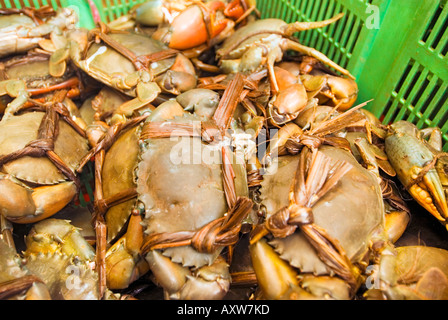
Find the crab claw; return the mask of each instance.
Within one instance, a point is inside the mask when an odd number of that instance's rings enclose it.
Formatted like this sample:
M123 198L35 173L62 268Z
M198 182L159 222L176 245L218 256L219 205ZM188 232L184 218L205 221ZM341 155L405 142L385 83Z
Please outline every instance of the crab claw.
M297 288L298 284L297 279L297 274L294 269L289 266L285 261L281 259L271 246L267 243L265 239L261 239L250 245L250 251L254 269L257 277L258 284L263 295L267 299L283 299L289 292L291 288Z
M222 257L218 257L212 265L207 265L194 270L194 274L189 268L173 261L156 250L152 250L147 253L145 257L157 282L164 290L167 297L173 300L218 300L223 298L228 291L230 286L230 275L228 271L228 266Z
M125 289L133 282L149 271L148 263L139 255L139 249L141 245L143 234L141 223L141 217L138 215L131 215L127 233L109 248L106 254L106 276L108 289Z
M391 164L394 168L399 179L417 202L448 228L448 214L446 182L447 172L445 168L446 154L440 152L433 148L427 143L420 138L420 133L416 126L409 122L405 121L398 121L389 127L394 132L385 138L385 150Z
M415 184L409 188L409 192L417 202L439 220L445 224L447 223L448 213L448 209L447 202L444 190L436 170L432 169L427 173L424 176L421 183Z
M224 18L216 19L216 13L213 11L220 8L210 4L209 7L198 4L195 4L188 7L175 17L169 26L158 28L152 36L154 39L162 41L171 48L181 50L190 49L201 45L216 37L221 33L226 30L228 26L234 26L231 20ZM215 2L219 5L221 2Z
M17 180L7 175L2 175L0 178L0 212L9 220L16 223L33 223L49 217L60 211L64 207L75 197L77 190L74 182L65 182L55 185L37 187L33 189L26 187Z

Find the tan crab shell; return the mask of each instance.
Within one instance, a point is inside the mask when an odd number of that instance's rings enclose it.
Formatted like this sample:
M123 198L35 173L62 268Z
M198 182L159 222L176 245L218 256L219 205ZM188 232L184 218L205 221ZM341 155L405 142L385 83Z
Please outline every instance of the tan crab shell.
M212 150L212 146L200 141L200 138L188 138L178 139L151 139L147 141L147 146L141 156L141 160L138 167L138 178L137 191L139 195L139 200L144 204L146 212L145 222L147 226L146 234L195 230L214 220L223 216L228 211L223 186L222 166L218 163L193 163L193 159L201 159L203 154L212 154L221 153L220 147ZM181 263L185 266L194 266L199 267L212 263L220 252L220 249L213 253L199 253L190 246L166 249L163 254L170 257L173 262ZM185 147L191 146L191 153L185 163L176 164L171 157L180 143L185 143ZM193 116L185 116L183 121L201 120Z
M135 127L123 133L115 142L107 152L105 158L102 173L102 182L103 194L105 199L120 192L136 186L135 179L135 171L138 161L139 146L138 143L140 132L140 127ZM108 227L108 241L112 241L122 229L129 217L136 201L135 199L132 199L116 205L109 208L105 216Z
M245 26L238 29L229 37L225 40L221 48L217 50L217 56L226 59L233 59L240 58L247 50L249 48L255 44L267 43L282 36L283 30L281 29L287 25L287 23L280 19L264 19L262 20L258 20L251 22Z
M90 266L81 261L76 261L72 255L67 255L56 252L44 254L43 253L26 255L26 267L29 272L42 280L47 286L53 300L99 300L98 283L98 274L92 270Z
M22 149L30 142L37 138L39 126L45 113L41 112L31 112L5 118L0 123L0 155L7 155L11 153ZM37 158L26 156L4 164L3 170L21 180L44 185L51 185L68 180L47 157L43 157ZM55 141L54 151L67 165L73 172L78 166L82 158L87 154L88 150L87 140L81 136L69 125L65 121L59 120L59 133Z
M353 167L348 173L344 175L337 185L319 200L312 208L315 224L325 229L331 237L338 240L353 263L359 262L369 250L370 238L384 228L384 211L381 190L374 175L361 166L350 153L342 149L328 146L323 146L318 149L333 161L340 160L349 162ZM269 242L275 249L282 259L286 260L294 267L299 269L304 273L312 273L316 275L332 274L331 270L319 259L314 249L298 228L295 233L283 239L277 238ZM288 204L288 195L297 167L299 156L280 156L277 161L278 167L274 174L266 174L262 183L261 194L262 201L266 208L269 216Z
M137 72L131 61L112 48L104 44L93 43L89 48L85 60L85 65L79 65L86 72L93 77L107 85L111 85L111 79L115 77L119 77L123 78ZM110 37L133 52L137 56L150 54L169 49L160 42L145 36L136 34L109 34ZM155 62L150 65L151 72L155 76L167 71L175 62L175 57L174 57ZM126 94L133 97L136 95L135 88L128 90L122 90L118 89Z
M33 88L40 89L44 87L54 85L65 81L69 78L74 76L74 70L70 64L68 65L64 74L60 77L53 77L50 75L49 64L50 56L48 55L29 54L22 56L14 56L8 61L10 65L4 69L4 74L0 73L0 80L17 79L25 81L28 88Z
M14 279L22 277L28 274L26 270L24 270L20 258L15 250L7 245L3 238L0 238L0 283L6 282Z

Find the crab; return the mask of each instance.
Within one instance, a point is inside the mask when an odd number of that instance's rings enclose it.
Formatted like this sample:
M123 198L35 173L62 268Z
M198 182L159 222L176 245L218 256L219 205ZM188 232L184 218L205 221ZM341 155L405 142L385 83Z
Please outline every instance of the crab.
M0 262L2 278L0 288L2 299L67 300L84 300L97 299L97 279L92 262L95 255L95 251L82 236L78 229L65 220L51 218L31 225L30 231L24 237L24 244L26 249L19 254L16 250L16 244L12 240L19 241L15 239L8 240L8 235L4 231L0 239L0 245L1 249ZM5 219L2 223L2 230L10 230L11 226Z
M279 139L280 143L291 137L285 144L294 150L300 142L297 136L312 134L320 136L327 135L324 139L333 139L332 143L344 148L352 153L356 160L377 177L378 182L381 187L385 204L387 233L393 243L402 235L410 220L410 211L399 190L394 180L396 172L392 166L387 155L384 150L384 140L386 133L378 118L368 111L362 108L365 104L361 104L349 111L341 112L337 106L332 107L315 105L307 107L294 122L302 129L298 130L292 123L288 131L293 133ZM394 225L395 230L388 229ZM332 137L328 136L330 132Z
M220 139L219 128L211 121L216 121L225 129L229 124L228 119L236 107L242 84L241 77L237 77L229 86L221 98L211 119L208 109L195 108L195 114L189 114L176 100L166 101L153 110L143 123L128 128L123 132L105 155L102 170L102 188L97 191L97 208L103 212L110 237L115 236L130 216L129 225L125 234L106 253L107 284L111 284L116 274L121 275L120 268L124 267L128 276L120 280L120 284L128 285L129 281L140 275L142 270L149 268L159 285L164 288L167 299L215 299L224 297L229 285L228 265L220 255L222 248L236 241L239 229L251 206L251 202L247 197L247 188L244 164L227 162L236 157L223 146L208 145L215 139ZM183 179L190 186L185 188L180 184L166 183L167 189L155 184L154 176L166 181ZM129 156L126 162L116 163L117 153L124 148ZM120 188L109 179L118 179L111 172L129 172L121 177ZM196 143L188 156L185 149L178 154L178 148L190 148L190 143ZM196 125L202 122L204 127L202 134L196 130ZM199 188L198 196L191 199L193 188ZM222 153L224 164L213 162ZM166 138L172 135L181 137L181 141ZM110 223L113 215L118 218L113 218L121 227ZM108 268L108 261L113 261L114 270ZM180 215L183 219L173 219L165 217ZM203 155L207 158L196 161L198 155ZM180 101L186 106L185 97L180 97ZM165 205L167 197L173 203ZM175 185L180 186L177 191L172 190ZM203 143L197 134L203 135ZM191 155L193 163L187 163ZM206 198L203 192L210 193ZM146 230L143 235L142 224Z
M59 219L49 218L34 224L25 239L26 249L23 253L27 270L45 283L53 300L98 300L98 276L94 269L95 250L84 238L78 229L73 226L70 221Z
M8 113L0 120L0 163L1 167L0 180L1 196L0 205L2 214L8 219L16 223L29 223L39 221L53 215L70 203L78 193L80 188L80 180L75 171L78 167L83 156L88 152L89 148L85 135L84 129L80 127L74 119L74 115L70 113L68 105L73 102L66 98L67 90L60 90L48 95L43 103L30 99L34 112Z
M245 171L239 162L234 168L228 161L236 157L221 147L206 147L228 127L242 89L242 78L237 77L221 97L219 105L213 103L209 106L193 108L198 114L190 114L176 100L168 100L152 110L142 111L142 115L134 117L111 128L109 135L99 140L98 146L93 153L96 159L95 218L97 229L97 257L104 259L99 264L103 271L103 286L110 288L124 288L150 269L158 283L166 292L166 297L171 299L220 298L227 292L229 283L227 265L220 254L223 247L232 243L237 237L239 226L249 211L252 202L246 197L247 189ZM212 160L223 152L224 165L211 163L185 164L170 160L180 143L168 138L171 134L180 136L189 143L198 141L201 154L210 155ZM164 205L166 194L174 186L168 182L169 189L154 186L153 174L164 176L163 180L185 176L185 182L193 185L185 190L179 185L180 189L172 195L173 205ZM191 208L177 205L191 195L191 188L199 188L210 193L209 197L200 196L189 201ZM201 206L208 208L194 218L166 219L165 215L196 214ZM199 242L200 235L206 235L214 229L218 239L204 243ZM204 122L203 143L197 135L196 125ZM179 100L186 106L196 104L180 95ZM213 114L205 108L217 108ZM226 212L231 220L223 219ZM221 126L212 125L214 120ZM173 177L172 170L179 172ZM119 154L126 154L125 160Z
M325 21L315 22L297 22L289 24L280 19L262 19L251 22L244 26L237 29L232 35L227 38L216 52L222 71L226 73L237 72L243 72L252 73L262 68L267 68L273 92L278 92L279 89L274 70L274 64L281 61L283 54L286 50L293 50L315 58L319 60L347 76L353 78L349 72L332 61L323 54L312 48L307 47L290 38L296 32L310 29L323 27L336 21L341 18L344 14L339 14L334 17Z
M441 133L439 128L431 128L420 130L410 122L402 120L394 123L387 127L389 130L385 140L385 150L391 164L397 173L397 176L400 181L416 201L446 227L448 227L447 223L448 211L447 201L448 161L448 155L441 150ZM429 135L429 140L423 139Z
M162 91L175 95L192 88L196 86L196 76L193 64L183 55L175 50L169 49L161 43L146 36L132 33L109 30L105 25L99 25L102 27L90 31L85 48L76 41L72 41L70 47L70 56L75 65L97 80L134 98L121 106L120 113L129 116L135 110L143 107L154 101ZM96 37L97 41L93 41Z
M255 8L255 4L246 5L246 1L236 0L226 3L225 1L217 0L215 1L199 1L185 2L183 9L177 12L166 21L157 24L157 30L153 33L152 37L161 41L171 48L181 50L187 50L195 48L204 48L200 51L219 43L233 32L234 25L245 19ZM147 10L147 6L152 6L151 3L137 7L136 14L140 13L140 17L150 18L149 21L160 21L161 20L153 20L154 14L152 10ZM159 9L158 14L167 12Z
M3 112L8 115L16 113L19 109L30 105L28 99L32 97L38 101L44 101L46 94L56 90L67 89L67 97L71 99L77 98L81 92L82 82L75 73L75 69L70 65L64 65L63 72L56 77L51 74L51 55L45 52L35 52L31 51L26 54L11 57L0 62L0 96L4 97L3 108ZM79 116L77 119L79 125L83 127L82 120ZM77 107L71 108L74 113Z
M253 238L251 246L251 255L259 286L266 299L317 298L351 299L359 287L364 261L369 250L369 242L382 232L384 221L384 211L381 191L375 177L366 170L346 151L339 148L324 146L314 153L304 149L300 156L279 156L277 172L271 176L264 176L261 189L262 203L266 206L267 218L266 228L275 233L273 238ZM308 276L302 284L295 268L300 269L301 274L314 274L315 278ZM322 187L322 191L311 187L314 178L316 182L316 188ZM294 199L299 199L306 207L301 207ZM311 176L320 169L323 175ZM355 190L360 192L360 196L352 197ZM274 275L268 270L279 270ZM305 172L306 162L311 166ZM314 203L311 216L310 203ZM350 189L344 192L340 189L345 187ZM288 208L288 193L290 204ZM346 218L349 213L352 218ZM313 292L314 285L317 291Z
M353 156L351 147L347 140L336 135L347 126L354 125L365 117L357 111L360 106L311 126L307 132L293 123L284 124L272 140L264 161L267 170L263 177L260 192L261 203L266 213L266 221L254 229L250 247L252 262L256 274L260 292L257 296L269 299L353 299L365 277L365 269L368 263L388 248L401 236L407 224L406 220L396 219L395 215L386 215L385 204L378 171L371 168L366 168ZM368 159L373 155L367 152L362 159ZM354 196L354 192L360 192L359 196Z
M350 73L330 60L326 56L314 49L302 45L289 37L295 32L315 28L323 27L336 21L341 18L342 14L325 21L306 23L297 22L289 24L279 19L265 19L257 20L237 29L234 34L227 38L216 52L220 67L224 73L241 72L251 74L267 68L270 88L272 94L267 109L269 122L274 125L278 126L297 118L298 114L306 107L310 100L319 94L335 101L340 98L345 103L344 108L351 106L356 99L357 94L351 92L349 97L345 96L348 85L344 81L357 89L356 84ZM322 75L319 82L317 78L310 82L311 74L295 74L287 69L288 65L281 66L283 55L286 50L294 50L304 54L304 58L313 58L322 61L342 73L345 77ZM330 91L327 85L331 84Z
M370 300L448 300L448 251L437 247L417 245L398 247L382 255L378 264L374 265L368 281L369 286L363 297Z
M45 49L48 49L54 52L58 49L62 49L65 45L60 45L61 36L64 31L74 28L78 18L74 10L70 8L61 8L56 12L49 6L45 6L39 9L27 8L20 9L8 8L0 9L0 57L4 57L11 54L25 53L29 50L40 46Z

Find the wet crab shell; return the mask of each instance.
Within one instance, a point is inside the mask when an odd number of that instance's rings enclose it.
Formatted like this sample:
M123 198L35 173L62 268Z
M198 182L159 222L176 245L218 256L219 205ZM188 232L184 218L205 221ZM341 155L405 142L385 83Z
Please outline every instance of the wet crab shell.
M92 270L91 267L81 261L78 261L71 256L56 252L44 254L43 253L26 255L26 267L29 272L42 280L47 286L53 300L99 300L98 285L98 274Z
M18 278L22 277L28 274L26 270L23 269L23 265L21 259L15 250L7 245L5 241L1 237L0 239L0 283L1 283Z
M74 70L71 64L68 64L64 74L60 77L54 77L50 75L49 64L50 55L35 53L28 53L27 55L19 56L15 56L8 60L3 62L5 64L5 68L0 73L0 80L17 79L25 81L28 89L40 89L44 87L62 83L74 75Z
M264 19L262 20L256 20L237 30L228 38L224 42L220 49L217 50L218 57L225 59L236 59L241 57L247 50L249 48L258 43L260 44L264 43L268 44L273 41L282 37L281 34L283 33L282 28L287 25L283 20L277 19Z
M11 289L2 290L2 299L15 300L50 300L51 298L46 285L42 283L34 276L30 272L27 268L25 263L21 256L0 237L0 287L5 284L7 286L13 282L17 281L19 284L22 280L32 278L34 281L27 286L22 286L22 290L20 290L20 285L15 288L9 285Z
M200 138L184 137L180 139L147 139L138 168L138 176L137 191L139 195L139 199L144 205L146 213L145 221L147 234L163 232L172 232L196 230L208 223L223 216L228 209L224 192L222 172L222 164L212 161L205 163L203 155L209 155L214 159L220 157L221 147L217 148L202 142ZM188 266L200 267L213 262L219 254L220 250L210 253L201 253L189 246L165 249L162 253L173 261ZM197 116L185 115L174 120L184 122L201 120ZM179 156L180 148L184 148L189 151Z
M0 155L7 155L11 153L22 149L30 142L37 138L40 124L45 113L41 112L31 112L4 118L0 123ZM4 172L12 175L21 180L28 182L46 185L51 185L68 180L56 167L49 159L45 157L37 158L26 156L4 164L3 167ZM73 171L77 168L83 156L87 154L89 148L86 139L79 135L72 127L62 120L59 120L59 133L55 141L54 151L67 165Z
M40 19L39 15L34 12L36 19L31 18L29 14L10 12L10 14L2 14L0 17L0 57L27 51L41 45L43 41L47 40L47 36L52 33L60 33L65 30L74 28L78 21L78 17L73 9L67 8L61 8L57 10L56 15L50 17L46 19ZM2 9L6 11L11 10L3 7ZM39 23L33 20L40 21Z
M21 26L25 28L32 28L36 26L33 20L29 17L25 15L19 14L14 14L10 15L0 15L0 33L5 33L10 32L17 28ZM43 39L41 37L37 37L32 40L32 43L25 43L17 48L17 52L23 52L33 47L37 47L39 41ZM11 42L13 42L17 39L11 38L11 41L1 41L0 48L0 57L6 56L11 53L7 49L11 46Z
M136 186L135 178L135 171L138 161L139 146L138 143L141 127L135 127L123 133L115 142L108 151L105 157L102 173L102 184L103 194L106 199L111 196L125 190ZM126 223L136 202L135 198L110 207L105 216L108 227L108 241L112 241L120 232Z
M339 181L337 186L320 199L313 207L314 223L327 230L330 236L337 239L346 252L347 256L355 263L361 261L369 250L369 246L372 236L384 229L384 212L382 194L375 176L361 166L349 152L334 147L323 146L318 149L331 159L331 161L341 160L349 162L354 167ZM317 275L332 274L331 270L319 259L314 249L305 237L299 230L284 239L277 238L270 241L270 243L281 257L304 273L313 273ZM288 204L288 194L296 170L299 157L295 156L283 156L278 158L278 168L274 175L265 175L261 190L263 203L266 207L269 216Z
M114 49L104 44L93 43L89 48L86 55L85 60L80 61L74 60L77 65L92 77L107 85L111 85L128 95L133 97L136 95L135 88L127 89L122 89L115 86L111 83L114 78L125 78L137 71L133 63ZM145 36L136 34L112 34L108 35L114 40L130 50L137 56L150 54L169 49L160 42ZM150 70L154 76L161 74L173 66L176 57L174 57L155 62L150 65Z

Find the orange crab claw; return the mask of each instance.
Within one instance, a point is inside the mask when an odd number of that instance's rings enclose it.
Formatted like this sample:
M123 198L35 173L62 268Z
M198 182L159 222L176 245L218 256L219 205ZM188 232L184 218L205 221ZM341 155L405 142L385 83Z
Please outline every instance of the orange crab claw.
M228 24L229 24L229 20L228 19L224 19L216 20L213 19L212 29L211 35L212 33L212 38L217 36L218 35L223 31L224 31Z
M208 7L196 5L192 5L178 15L171 24L168 31L162 29L155 32L153 37L166 43L170 48L180 50L185 50L197 47L208 42L211 39L215 37L227 27L229 20L225 19L216 19L215 10L220 8L216 5L212 5Z
M231 18L235 20L238 20L245 12L245 10L242 5L241 0L233 0L227 5L224 11L225 16Z
M194 5L189 7L177 16L173 21L171 25L172 31L171 38L169 42L169 47L180 50L187 49L198 46L206 42L208 38L207 27L204 21L202 11L198 6Z
M227 8L226 7L225 3L220 0L216 0L208 3L206 5L210 10L214 12L219 11L223 11Z

